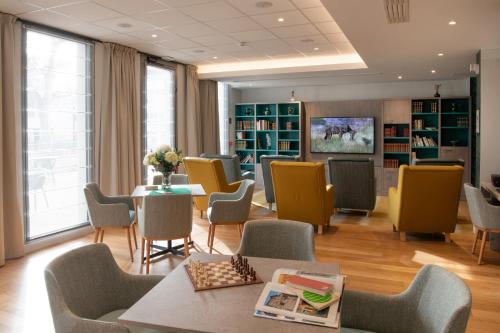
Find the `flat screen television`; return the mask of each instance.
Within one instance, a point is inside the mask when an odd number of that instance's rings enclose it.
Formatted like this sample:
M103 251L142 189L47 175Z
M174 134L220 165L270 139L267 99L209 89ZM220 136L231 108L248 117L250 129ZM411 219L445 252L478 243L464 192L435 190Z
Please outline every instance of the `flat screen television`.
M312 117L310 123L310 148L312 153L343 153L370 154L374 154L375 134L374 117Z

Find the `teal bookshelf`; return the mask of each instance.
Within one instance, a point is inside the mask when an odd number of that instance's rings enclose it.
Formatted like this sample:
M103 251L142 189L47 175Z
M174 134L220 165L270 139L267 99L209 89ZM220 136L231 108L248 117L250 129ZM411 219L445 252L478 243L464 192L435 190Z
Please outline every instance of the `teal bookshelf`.
M413 158L423 159L428 158L439 158L439 129L440 125L439 110L440 107L439 98L425 98L423 99L413 99L411 102L411 149Z
M443 98L441 101L441 141L443 146L452 146L465 147L469 145L470 130L469 132L470 120L469 112L470 108L468 98Z
M255 165L259 163L261 155L297 155L302 156L302 137L301 133L302 127L302 102L287 102L283 103L249 103L237 104L235 107L235 153L238 154L242 163L242 169L255 171Z
M409 164L410 158L410 138L409 123L384 123L384 168L396 168L404 164Z

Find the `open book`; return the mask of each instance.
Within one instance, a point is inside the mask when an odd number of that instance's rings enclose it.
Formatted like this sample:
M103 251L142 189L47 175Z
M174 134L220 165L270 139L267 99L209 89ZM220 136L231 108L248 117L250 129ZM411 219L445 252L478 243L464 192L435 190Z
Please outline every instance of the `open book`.
M345 281L345 277L341 275L334 275L319 273L314 273L288 269L277 269L274 274L271 282L267 283L259 298L255 308L255 316L272 319L297 322L329 327L338 328L340 320L340 309L341 297ZM304 291L287 286L287 280L293 276L298 276L320 281L333 285L333 290L328 300L330 305L319 310L317 306L313 306L309 298L304 297Z

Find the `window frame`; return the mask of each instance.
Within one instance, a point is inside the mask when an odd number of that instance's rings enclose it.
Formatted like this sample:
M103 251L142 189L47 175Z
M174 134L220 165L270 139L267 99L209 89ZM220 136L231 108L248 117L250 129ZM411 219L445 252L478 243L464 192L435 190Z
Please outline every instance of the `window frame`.
M24 238L25 244L90 226L90 219L87 211L85 221L63 229L38 235L30 238L29 197L28 166L27 149L28 142L27 137L28 133L27 128L28 123L27 108L27 35L28 31L32 31L43 34L75 42L86 44L86 56L89 61L86 65L86 72L88 76L86 83L86 89L88 93L86 104L86 123L85 129L88 134L86 138L87 183L94 179L93 171L94 167L94 142L93 138L94 128L94 70L95 62L94 43L92 40L70 33L49 27L28 22L24 22L22 26L21 39L21 122L22 132L21 136L22 150L22 185Z

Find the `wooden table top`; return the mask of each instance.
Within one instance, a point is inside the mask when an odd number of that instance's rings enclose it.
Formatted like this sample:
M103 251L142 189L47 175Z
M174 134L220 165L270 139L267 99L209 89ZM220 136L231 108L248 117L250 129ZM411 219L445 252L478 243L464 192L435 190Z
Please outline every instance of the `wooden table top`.
M217 289L207 291L195 292L183 266L188 259L178 266L157 285L122 315L117 319L120 323L175 332L238 332L242 333L259 332L284 332L288 333L317 332L341 332L339 329L255 317L254 312L257 301L266 283L270 281L275 270L279 268L287 268L304 270L314 272L340 274L340 268L338 264L317 263L311 262L248 257L249 264L254 267L260 277L264 280L264 284L257 284L246 286ZM204 261L228 260L229 256L200 253L193 253L189 259Z
M496 200L500 201L500 188L493 185L493 183L486 181L482 181L481 184L482 187L489 191L492 195L492 196L496 198Z
M173 189L190 189L192 197L206 196L206 193L201 184L184 184L180 185L169 185ZM154 189L150 188L155 185L138 185L136 187L131 195L131 198L141 198L150 194ZM156 189L157 191L160 187L158 185Z

